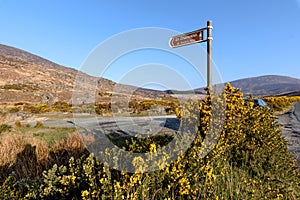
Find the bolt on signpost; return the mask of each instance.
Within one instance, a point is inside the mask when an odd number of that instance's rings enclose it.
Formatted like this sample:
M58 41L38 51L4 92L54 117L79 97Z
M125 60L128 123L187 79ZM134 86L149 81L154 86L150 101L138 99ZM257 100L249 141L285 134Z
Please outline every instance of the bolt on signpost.
M211 90L212 86L212 39L213 41L212 33L212 29L213 29L212 25L212 21L207 21L207 27L194 31L187 33L175 36L170 39L169 44L172 48L174 48L178 47L192 44L197 43L207 42L207 84L208 92ZM203 34L205 29L207 32L207 38L205 41Z

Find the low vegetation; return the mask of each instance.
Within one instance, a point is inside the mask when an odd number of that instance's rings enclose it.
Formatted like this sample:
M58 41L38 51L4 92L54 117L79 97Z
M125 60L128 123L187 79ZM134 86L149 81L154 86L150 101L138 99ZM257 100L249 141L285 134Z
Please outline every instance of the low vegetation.
M287 109L291 108L291 107L295 102L299 102L300 100L300 96L296 96L290 97L282 96L284 97L266 97L262 99L271 107L269 108L273 109L275 111L282 111L287 108Z
M79 158L83 155L85 150L80 138L74 131L74 129L50 128L48 127L23 127L10 128L10 131L3 132L0 136L0 181L1 185L11 174L21 183L24 180L34 180L42 175L42 172L50 168L55 164L61 165L65 165L71 157ZM4 198L3 193L0 194L0 199L18 199L13 197L12 195Z
M118 113L127 112L137 116L142 115L156 114L174 114L176 108L180 104L176 101L172 100L145 100L141 101L133 100L129 102L115 102L113 106L116 110L112 110L112 106L110 102L108 103L97 103L94 105L90 104L86 104L78 106L73 106L66 102L62 101L58 101L52 104L37 104L21 103L21 102L11 106L6 106L5 110L2 111L2 113L16 113L21 112L33 114L41 114L51 112L65 112L72 113L73 111L77 113L79 112L84 113L95 113L101 116L105 116L113 114L111 112Z
M132 163L137 173L129 173L111 168L97 160L93 154L85 154L80 140L76 134L66 134L64 138L49 145L41 137L36 140L24 140L23 135L15 128L11 131L1 134L2 161L1 166L2 184L0 188L0 195L2 199L227 199L300 199L300 175L293 156L287 149L287 142L281 137L281 133L272 110L265 108L254 107L252 103L245 105L242 92L228 84L222 94L208 96L205 101L197 102L189 102L182 110L178 111L183 121L189 125L198 127L195 138L187 151L171 163L163 163L169 159L168 155L162 156L161 162L153 163L159 170L151 172L143 172L141 169L150 157L156 155L158 150L173 138L168 135L159 135L158 138L130 139L124 142L124 138L110 138L121 148L134 152L150 152L149 158L136 157ZM226 112L212 113L212 102L216 102L217 107L222 105L224 98L226 102ZM208 147L203 141L209 137L209 141L216 141L216 146L204 156L201 156ZM224 115L224 121L211 121L214 114ZM215 127L221 127L220 133L213 132L209 135L211 124ZM116 163L121 161L117 156L113 158ZM188 134L182 134L183 139ZM200 112L200 119L196 117Z
M11 129L11 126L6 124L0 124L0 134L8 131Z
M0 86L0 89L13 90L37 90L40 88L36 85L32 84L8 84Z

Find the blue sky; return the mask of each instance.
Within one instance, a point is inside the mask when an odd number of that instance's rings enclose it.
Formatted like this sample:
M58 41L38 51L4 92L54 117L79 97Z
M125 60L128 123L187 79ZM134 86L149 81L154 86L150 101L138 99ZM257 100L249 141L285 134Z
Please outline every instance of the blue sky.
M213 59L223 80L228 81L249 77L271 74L286 75L300 79L300 0L253 0L249 1L233 0L211 0L207 1L199 0L184 1L170 0L111 0L107 1L95 0L78 1L56 0L25 0L0 0L0 43L16 47L38 55L62 65L79 69L92 51L100 44L115 35L132 29L148 27L157 27L174 30L183 33L205 27L207 20L213 20ZM113 62L113 66L103 76L118 82L129 71L142 64L157 63L167 65L180 73L185 73L185 77L191 82L192 87L204 86L205 80L199 80L184 62L171 57L164 52L146 50L138 53L132 58L132 54L128 54L128 58L121 57ZM195 44L206 49L206 43ZM135 59L140 62L129 62Z

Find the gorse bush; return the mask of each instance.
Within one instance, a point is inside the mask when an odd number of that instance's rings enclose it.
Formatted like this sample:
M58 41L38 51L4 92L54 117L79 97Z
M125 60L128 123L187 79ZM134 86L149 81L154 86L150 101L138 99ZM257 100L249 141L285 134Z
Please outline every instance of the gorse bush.
M17 103L16 105L8 107L8 112L13 113L20 112L37 114L49 112L53 111L54 112L72 112L72 106L66 102L58 101L59 102L55 102L53 105L47 104L37 104L21 103Z
M166 114L173 113L174 113L176 107L178 107L179 103L179 102L172 100L148 100L138 101L134 100L129 102L129 107L133 112L137 113L148 110L153 109L156 107L160 106L164 108L164 112L168 113Z
M124 150L132 152L141 153L149 152L151 148L151 146L156 145L154 146L161 147L167 145L174 137L173 135L169 134L157 134L153 136L141 137L142 138L131 136L127 136L115 137L109 136L110 141L115 145Z
M161 110L159 114L165 113L168 114L173 114L176 108L180 104L176 101L172 100L142 100L144 101L131 100L130 102L122 101L114 102L113 107L111 102L107 103L86 104L82 105L72 106L73 105L63 101L58 101L51 104L36 104L22 103L18 103L13 106L9 106L6 110L10 113L24 112L27 113L39 114L49 112L71 112L69 113L75 112L90 113L95 113L99 115L107 115L113 113L111 112L117 113L118 111L112 109L112 107L117 108L124 112L124 111L136 114L147 111L151 110Z
M264 97L263 100L275 111L283 111L283 109L289 107L294 103L300 101L300 97L298 96L288 97L282 96L284 97Z
M72 112L72 105L67 103L67 102L62 101L58 101L56 102L52 105L52 109L53 111L62 112Z
M33 113L35 114L49 112L50 110L49 105L45 104L36 104L32 105L30 104L25 104L23 108L23 111L29 113Z
M136 173L130 173L110 168L104 163L100 163L92 154L78 159L71 158L67 165L55 165L34 180L30 179L18 180L13 174L9 176L0 188L1 199L296 199L300 199L300 177L295 164L295 159L287 148L287 142L281 137L281 133L272 111L265 108L254 107L252 103L245 105L242 93L228 84L220 95L211 94L205 101L197 102L190 101L180 112L182 123L191 126L197 126L197 132L193 133L195 138L189 148L173 162L167 163L171 155L165 155L153 164L158 166L158 170L151 172L143 172L142 168L150 158L135 157L131 163L136 168ZM143 151L148 147L149 156L154 156L161 147L153 141L147 140L146 146L137 142L127 143L122 143L122 147L129 151L139 152L141 145ZM118 156L110 158L119 163Z

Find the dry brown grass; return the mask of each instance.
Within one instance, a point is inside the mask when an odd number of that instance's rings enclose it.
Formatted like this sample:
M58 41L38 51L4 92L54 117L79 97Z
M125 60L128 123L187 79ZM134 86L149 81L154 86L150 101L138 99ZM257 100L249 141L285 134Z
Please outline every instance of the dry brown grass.
M12 135L8 134L3 134L5 135L1 135L0 140L0 166L9 165L11 165L15 162L16 156L19 153L24 149L25 142L22 138L21 136L13 134Z
M0 122L3 123L7 123L15 121L21 118L19 117L18 117L16 113L0 113Z
M77 136L80 138L83 143L84 144L89 145L95 143L96 140L94 134L90 133L86 133L88 134L80 134L80 136Z
M35 127L40 127L44 126L43 122L38 120L37 122L36 120L36 124Z
M48 160L50 148L49 148L47 143L44 141L40 141L42 140L32 137L34 138L30 138L30 142L28 138L26 141L26 143L36 147L36 153L38 161Z
M55 151L56 150L61 149L63 147L67 150L78 149L82 151L83 151L85 147L84 146L79 135L75 133L73 133L63 139L59 141L57 141L52 145L51 149Z
M41 174L45 170L51 168L54 164L61 165L66 164L71 157L78 158L82 156L85 152L85 148L80 138L77 133L70 134L61 140L59 141L55 141L53 145L49 146L46 142L34 137L25 137L19 134L13 132L10 132L0 135L0 182L4 181L7 176L13 171L17 178L21 179L24 178L35 178Z
M17 119L14 123L14 127L22 127L22 125L20 121L18 120Z

